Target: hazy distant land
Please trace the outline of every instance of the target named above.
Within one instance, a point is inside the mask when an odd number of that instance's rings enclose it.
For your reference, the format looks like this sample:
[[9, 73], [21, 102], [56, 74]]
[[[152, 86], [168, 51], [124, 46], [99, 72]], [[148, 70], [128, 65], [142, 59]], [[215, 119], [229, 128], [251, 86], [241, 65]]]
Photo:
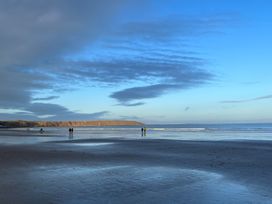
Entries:
[[135, 121], [117, 120], [105, 120], [85, 121], [27, 121], [19, 120], [17, 121], [0, 121], [0, 127], [67, 127], [74, 126], [72, 127], [85, 126], [138, 126], [143, 125], [143, 123]]

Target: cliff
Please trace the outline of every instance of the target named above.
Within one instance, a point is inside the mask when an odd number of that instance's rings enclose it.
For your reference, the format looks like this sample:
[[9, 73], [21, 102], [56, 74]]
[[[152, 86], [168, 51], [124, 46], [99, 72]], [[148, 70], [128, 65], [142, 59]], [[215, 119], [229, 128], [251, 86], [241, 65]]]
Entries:
[[116, 120], [106, 120], [86, 121], [25, 121], [19, 120], [17, 121], [0, 121], [0, 127], [48, 127], [69, 127], [88, 126], [139, 126], [144, 124], [139, 122], [134, 121]]

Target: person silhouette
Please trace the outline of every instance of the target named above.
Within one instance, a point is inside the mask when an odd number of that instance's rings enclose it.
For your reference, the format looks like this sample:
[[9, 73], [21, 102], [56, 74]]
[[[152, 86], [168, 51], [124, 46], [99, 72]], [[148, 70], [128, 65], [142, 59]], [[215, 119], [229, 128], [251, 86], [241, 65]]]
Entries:
[[144, 128], [142, 126], [141, 131], [141, 136], [144, 136]]
[[69, 128], [69, 139], [72, 139], [73, 137], [73, 128]]
[[143, 128], [144, 136], [146, 136], [147, 128], [145, 127]]

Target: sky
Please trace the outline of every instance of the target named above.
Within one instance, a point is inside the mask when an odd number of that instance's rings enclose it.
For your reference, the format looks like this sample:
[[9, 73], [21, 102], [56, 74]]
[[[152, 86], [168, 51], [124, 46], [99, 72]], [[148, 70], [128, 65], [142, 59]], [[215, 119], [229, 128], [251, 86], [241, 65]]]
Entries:
[[271, 59], [272, 47], [272, 1], [268, 0], [113, 0], [46, 0], [0, 0], [0, 120], [104, 120], [108, 119], [127, 120], [135, 120], [147, 123], [255, 123], [272, 122], [272, 63]]

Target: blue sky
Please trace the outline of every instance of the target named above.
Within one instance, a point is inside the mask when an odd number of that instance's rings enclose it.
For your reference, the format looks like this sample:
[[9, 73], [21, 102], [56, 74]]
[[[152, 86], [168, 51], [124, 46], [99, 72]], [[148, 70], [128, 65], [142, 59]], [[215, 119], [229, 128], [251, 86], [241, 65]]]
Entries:
[[0, 1], [0, 24], [2, 28], [0, 39], [1, 46], [0, 51], [0, 120], [24, 119], [29, 120], [73, 120], [118, 119], [136, 120], [148, 123], [208, 123], [251, 122], [272, 122], [272, 94], [271, 90], [272, 84], [271, 76], [272, 26], [271, 1], [265, 0], [240, 1], [228, 0], [167, 0], [158, 1], [114, 0], [109, 2], [105, 0], [57, 1], [50, 0], [45, 2], [39, 0], [7, 1]]

